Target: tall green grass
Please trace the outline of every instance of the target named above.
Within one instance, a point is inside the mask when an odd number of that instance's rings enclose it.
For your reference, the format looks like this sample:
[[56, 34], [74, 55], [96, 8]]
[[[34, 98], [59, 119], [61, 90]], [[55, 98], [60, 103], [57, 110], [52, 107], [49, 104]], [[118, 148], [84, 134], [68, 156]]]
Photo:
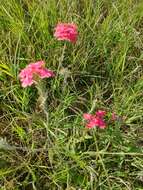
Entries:
[[[142, 91], [143, 87], [143, 15], [143, 2], [138, 0], [120, 0], [116, 1], [110, 0], [81, 0], [77, 1], [59, 0], [60, 1], [52, 0], [5, 0], [0, 2], [0, 58], [0, 139], [0, 186], [1, 190], [52, 190], [61, 189], [72, 190], [76, 189], [89, 190], [139, 190], [143, 189], [143, 104], [143, 95]], [[41, 59], [45, 60], [47, 67], [55, 71], [56, 75], [55, 79], [46, 80], [46, 86], [48, 94], [47, 101], [47, 107], [49, 114], [48, 121], [41, 111], [37, 102], [38, 96], [37, 91], [34, 86], [24, 89], [20, 86], [18, 75], [19, 71], [31, 62], [37, 61]], [[82, 114], [91, 111], [92, 113], [101, 108], [111, 112], [115, 111], [118, 115], [126, 117], [126, 121], [122, 123], [118, 121], [114, 123], [110, 123], [105, 130], [94, 129], [90, 130], [85, 129]], [[78, 40], [75, 45], [57, 41], [53, 36], [54, 27], [59, 21], [64, 22], [73, 22], [77, 24], [79, 33]], [[58, 68], [61, 63], [63, 69]]]

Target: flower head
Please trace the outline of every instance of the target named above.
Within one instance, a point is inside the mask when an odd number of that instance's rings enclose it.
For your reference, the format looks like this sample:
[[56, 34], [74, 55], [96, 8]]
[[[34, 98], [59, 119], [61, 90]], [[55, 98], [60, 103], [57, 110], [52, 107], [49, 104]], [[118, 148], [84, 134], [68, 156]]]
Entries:
[[78, 33], [77, 30], [77, 26], [75, 24], [71, 23], [59, 23], [55, 28], [54, 38], [55, 36], [57, 39], [58, 40], [62, 40], [62, 41], [64, 40], [69, 41], [73, 43], [75, 43], [77, 40]]
[[43, 61], [39, 61], [35, 63], [31, 63], [22, 70], [21, 71], [19, 75], [20, 80], [22, 84], [22, 87], [25, 87], [30, 86], [35, 83], [37, 83], [36, 79], [39, 78], [44, 79], [42, 78], [46, 78], [53, 77], [54, 75], [54, 74], [50, 69], [49, 71], [46, 67], [45, 69], [45, 62]]
[[93, 127], [105, 128], [106, 126], [106, 124], [104, 120], [103, 119], [104, 115], [105, 117], [106, 112], [104, 111], [98, 110], [100, 111], [97, 111], [95, 115], [89, 114], [87, 113], [83, 114], [83, 118], [87, 121], [86, 126], [88, 128], [95, 128]]

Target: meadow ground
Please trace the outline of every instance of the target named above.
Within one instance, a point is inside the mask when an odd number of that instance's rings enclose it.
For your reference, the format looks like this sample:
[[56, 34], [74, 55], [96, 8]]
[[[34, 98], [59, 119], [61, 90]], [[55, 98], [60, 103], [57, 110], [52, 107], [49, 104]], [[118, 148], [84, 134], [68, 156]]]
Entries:
[[[0, 0], [0, 47], [0, 190], [7, 190], [109, 190], [143, 190], [143, 0], [133, 0], [59, 0]], [[47, 100], [48, 120], [39, 105], [39, 101], [37, 90], [34, 85], [26, 88], [22, 88], [18, 77], [19, 71], [31, 62], [43, 59], [46, 63], [46, 66], [55, 72], [56, 77], [52, 79], [44, 79], [47, 93]], [[108, 121], [108, 126], [104, 129], [95, 128], [91, 129], [85, 128], [83, 117], [83, 113], [94, 113], [99, 109], [105, 110], [109, 113], [115, 112], [120, 117], [114, 122]], [[66, 42], [57, 41], [53, 36], [54, 28], [59, 21], [64, 22], [73, 22], [77, 24], [79, 33], [77, 42], [73, 44]]]

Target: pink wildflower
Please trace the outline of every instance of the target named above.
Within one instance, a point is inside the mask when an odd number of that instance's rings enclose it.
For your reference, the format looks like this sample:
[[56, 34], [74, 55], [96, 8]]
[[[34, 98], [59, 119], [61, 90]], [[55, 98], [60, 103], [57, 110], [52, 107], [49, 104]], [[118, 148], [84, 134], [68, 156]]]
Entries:
[[55, 31], [54, 36], [55, 37], [59, 40], [66, 40], [71, 42], [74, 43], [77, 41], [78, 32], [77, 31], [77, 26], [75, 24], [71, 23], [60, 23], [55, 27]]
[[54, 74], [50, 69], [49, 71], [46, 67], [45, 69], [45, 62], [43, 61], [39, 61], [35, 63], [31, 63], [22, 70], [21, 71], [19, 75], [21, 83], [22, 83], [22, 87], [25, 87], [30, 86], [35, 83], [37, 83], [36, 78], [38, 77], [42, 79], [45, 78], [53, 77], [54, 75]]
[[82, 115], [84, 116], [83, 117], [87, 122], [86, 127], [89, 128], [93, 128], [97, 126], [97, 127], [101, 128], [105, 128], [106, 126], [106, 124], [103, 119], [103, 114], [100, 115], [100, 118], [99, 116], [86, 113]]

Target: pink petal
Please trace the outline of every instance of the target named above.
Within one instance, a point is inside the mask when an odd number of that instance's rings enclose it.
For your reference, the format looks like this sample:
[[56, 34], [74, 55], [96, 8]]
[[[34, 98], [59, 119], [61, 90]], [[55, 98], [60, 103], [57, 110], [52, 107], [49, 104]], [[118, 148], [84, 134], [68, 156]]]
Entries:
[[98, 120], [98, 127], [101, 128], [105, 128], [106, 126], [105, 121], [104, 123], [104, 119], [103, 121], [100, 117]]
[[94, 122], [91, 121], [87, 123], [86, 126], [88, 128], [93, 128], [97, 126]]
[[106, 114], [106, 111], [100, 110], [99, 109], [96, 113], [96, 116], [103, 118]]
[[85, 120], [90, 120], [92, 117], [92, 115], [87, 113], [85, 113], [84, 112], [83, 117]]
[[28, 68], [35, 69], [39, 69], [45, 66], [45, 62], [43, 61], [37, 61], [39, 62], [31, 63], [26, 67]]
[[41, 78], [45, 78], [54, 77], [55, 75], [53, 72], [45, 68], [46, 69], [42, 69], [38, 71], [40, 72], [38, 73], [40, 77]]

